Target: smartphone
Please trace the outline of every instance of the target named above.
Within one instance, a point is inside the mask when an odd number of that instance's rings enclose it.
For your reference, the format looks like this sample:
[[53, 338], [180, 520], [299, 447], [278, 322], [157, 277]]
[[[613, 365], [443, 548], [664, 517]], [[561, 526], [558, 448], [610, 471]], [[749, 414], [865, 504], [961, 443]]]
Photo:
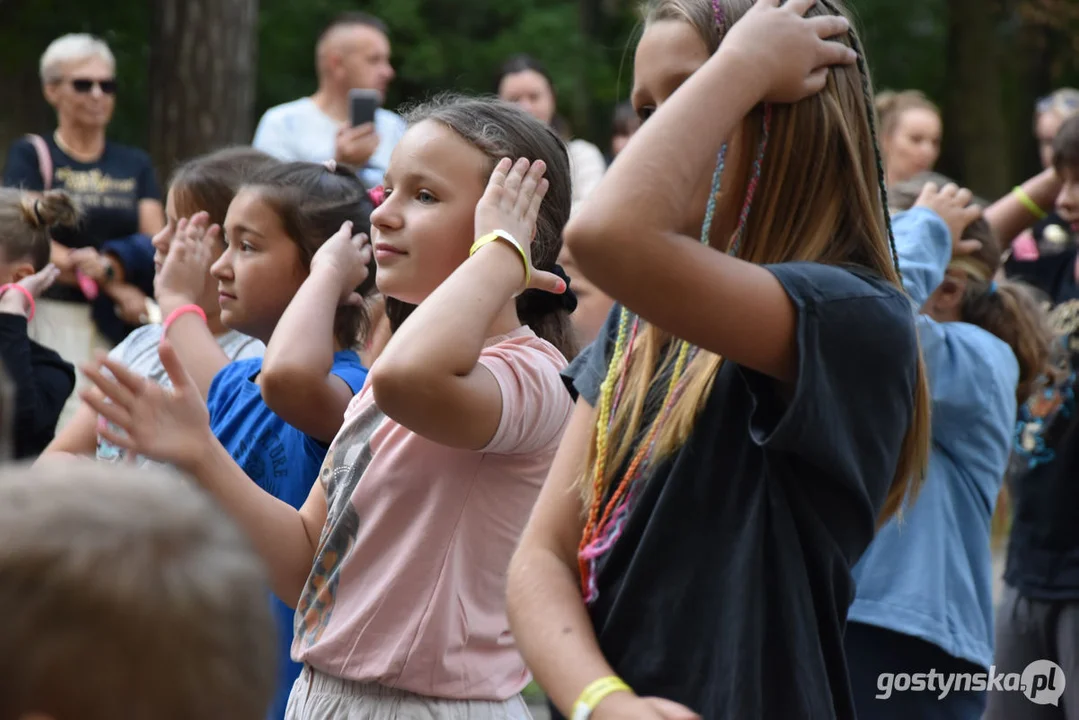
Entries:
[[377, 91], [366, 89], [351, 89], [349, 93], [350, 119], [352, 127], [374, 122], [376, 110], [379, 106], [379, 96]]

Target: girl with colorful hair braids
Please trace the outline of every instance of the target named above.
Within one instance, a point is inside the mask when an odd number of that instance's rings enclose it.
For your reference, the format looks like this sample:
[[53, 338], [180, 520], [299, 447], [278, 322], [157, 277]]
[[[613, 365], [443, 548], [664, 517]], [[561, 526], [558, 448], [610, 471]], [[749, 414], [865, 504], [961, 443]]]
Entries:
[[579, 400], [510, 570], [508, 591], [512, 630], [528, 664], [557, 707], [576, 720], [587, 718], [854, 718], [842, 639], [853, 588], [850, 571], [880, 526], [918, 491], [929, 451], [928, 394], [911, 308], [896, 267], [866, 63], [856, 36], [834, 0], [653, 0], [636, 54], [632, 101], [645, 123], [564, 235], [583, 273], [617, 303], [600, 337], [565, 372]]

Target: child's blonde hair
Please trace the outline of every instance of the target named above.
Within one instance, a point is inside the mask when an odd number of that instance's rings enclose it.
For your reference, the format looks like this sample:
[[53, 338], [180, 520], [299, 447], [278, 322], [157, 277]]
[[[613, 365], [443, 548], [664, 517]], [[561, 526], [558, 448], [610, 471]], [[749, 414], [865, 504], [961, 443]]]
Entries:
[[168, 472], [79, 461], [56, 461], [36, 468], [5, 468], [0, 479], [0, 617], [0, 720], [14, 720], [32, 712], [60, 719], [90, 720], [264, 720], [275, 683], [275, 638], [264, 569], [237, 528], [209, 499]]
[[51, 191], [41, 194], [10, 188], [0, 188], [0, 261], [14, 262], [19, 261], [30, 261], [35, 271], [39, 271], [48, 264], [51, 251], [49, 229], [53, 227], [73, 227], [79, 222], [79, 210], [71, 197], [62, 191]]
[[[884, 174], [877, 141], [868, 66], [854, 30], [840, 40], [860, 54], [857, 66], [831, 68], [824, 91], [794, 104], [773, 106], [769, 126], [766, 107], [755, 108], [743, 123], [743, 158], [759, 153], [759, 188], [752, 206], [748, 202], [756, 177], [734, 178], [728, 191], [744, 199], [744, 241], [736, 253], [739, 258], [759, 264], [805, 261], [865, 268], [897, 287], [901, 287], [885, 199]], [[616, 341], [615, 360], [626, 362], [625, 373], [619, 380], [621, 400], [606, 424], [601, 420], [594, 429], [582, 489], [586, 507], [605, 495], [616, 477], [628, 477], [623, 471], [640, 442], [650, 391], [667, 387], [666, 369], [676, 367], [678, 346], [655, 326], [647, 325], [620, 357]], [[924, 365], [919, 353], [912, 416], [878, 522], [881, 526], [915, 496], [923, 482], [929, 454], [929, 394]], [[685, 364], [684, 388], [655, 434], [653, 463], [684, 446], [708, 397], [723, 358], [702, 350]], [[712, 54], [719, 48], [723, 32], [753, 7], [753, 0], [651, 0], [645, 7], [645, 25], [665, 21], [685, 22], [695, 29]], [[840, 0], [822, 0], [807, 13], [809, 17], [841, 14]], [[763, 127], [770, 127], [771, 140], [765, 148]], [[727, 20], [721, 31], [717, 15]]]

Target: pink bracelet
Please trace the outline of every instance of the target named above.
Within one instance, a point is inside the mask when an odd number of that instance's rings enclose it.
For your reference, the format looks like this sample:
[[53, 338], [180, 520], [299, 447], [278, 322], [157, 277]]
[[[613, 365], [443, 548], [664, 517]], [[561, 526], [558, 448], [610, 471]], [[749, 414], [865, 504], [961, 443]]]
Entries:
[[0, 285], [0, 295], [9, 290], [15, 290], [21, 292], [26, 298], [29, 303], [29, 313], [27, 319], [29, 321], [33, 319], [36, 311], [36, 304], [33, 296], [29, 290], [23, 286], [11, 283], [9, 284]]
[[166, 318], [163, 323], [163, 332], [167, 333], [171, 325], [181, 316], [188, 313], [193, 313], [198, 315], [204, 322], [208, 321], [206, 315], [203, 309], [197, 305], [193, 304], [188, 304], [179, 307], [172, 311]]

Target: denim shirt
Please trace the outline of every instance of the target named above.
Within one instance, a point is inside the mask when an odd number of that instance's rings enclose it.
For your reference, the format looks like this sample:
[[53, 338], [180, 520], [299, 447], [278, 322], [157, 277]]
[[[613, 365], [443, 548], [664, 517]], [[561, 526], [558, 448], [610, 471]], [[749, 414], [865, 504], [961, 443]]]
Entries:
[[872, 625], [928, 641], [955, 657], [988, 667], [993, 658], [993, 621], [990, 522], [1008, 462], [1017, 408], [1018, 363], [1009, 345], [982, 328], [963, 322], [940, 323], [918, 311], [942, 281], [951, 256], [950, 230], [938, 215], [922, 207], [894, 216], [894, 231], [904, 285], [918, 313], [917, 325], [932, 395], [932, 447], [926, 480], [915, 502], [883, 527], [855, 567], [856, 595], [847, 620]]

